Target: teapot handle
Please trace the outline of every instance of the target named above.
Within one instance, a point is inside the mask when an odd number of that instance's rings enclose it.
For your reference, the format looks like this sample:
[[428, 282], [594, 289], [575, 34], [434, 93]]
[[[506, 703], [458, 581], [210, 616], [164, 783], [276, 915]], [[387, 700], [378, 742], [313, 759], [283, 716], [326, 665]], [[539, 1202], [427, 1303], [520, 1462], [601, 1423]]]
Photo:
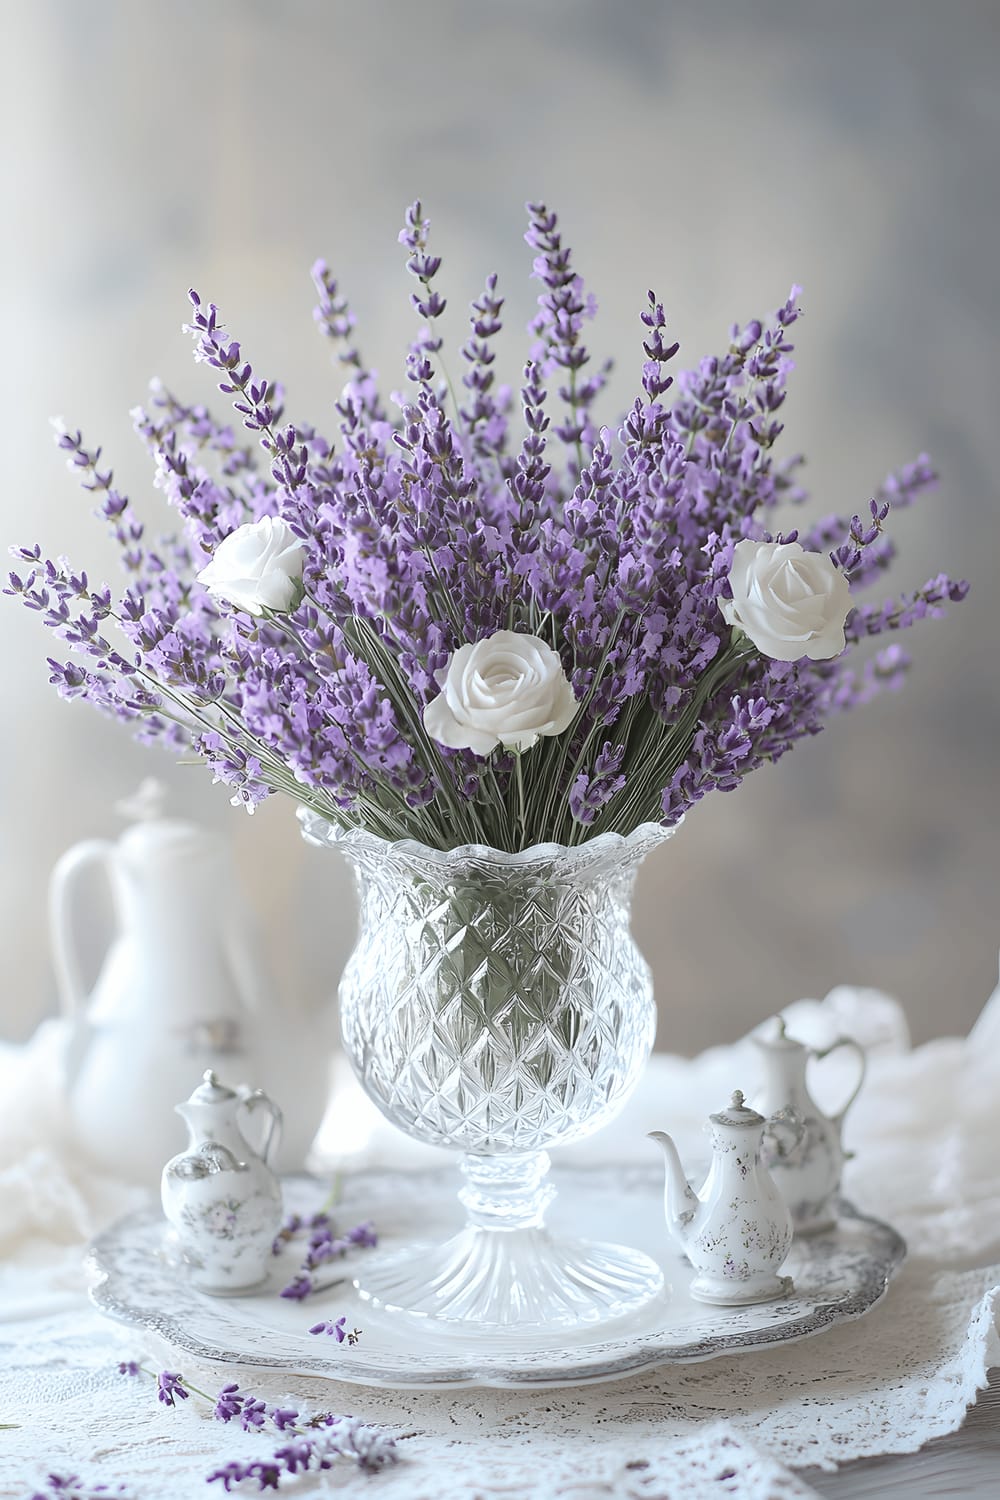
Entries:
[[110, 863], [113, 847], [110, 841], [96, 839], [85, 841], [68, 850], [57, 863], [52, 873], [49, 888], [49, 919], [53, 958], [62, 1014], [69, 1019], [77, 1019], [85, 1010], [88, 997], [84, 985], [72, 920], [74, 893], [84, 872], [96, 864], [102, 865], [110, 878]]
[[853, 1038], [841, 1037], [824, 1049], [812, 1051], [811, 1056], [818, 1060], [823, 1060], [839, 1049], [846, 1047], [854, 1052], [860, 1064], [860, 1068], [856, 1084], [839, 1111], [829, 1117], [838, 1130], [842, 1129], [846, 1114], [856, 1099], [864, 1083], [867, 1069], [867, 1054], [865, 1048]]
[[268, 1117], [268, 1123], [262, 1143], [258, 1149], [258, 1153], [266, 1164], [270, 1165], [270, 1159], [278, 1144], [283, 1121], [282, 1111], [263, 1090], [258, 1088], [250, 1090], [240, 1089], [240, 1103], [250, 1116], [258, 1109], [263, 1110]]

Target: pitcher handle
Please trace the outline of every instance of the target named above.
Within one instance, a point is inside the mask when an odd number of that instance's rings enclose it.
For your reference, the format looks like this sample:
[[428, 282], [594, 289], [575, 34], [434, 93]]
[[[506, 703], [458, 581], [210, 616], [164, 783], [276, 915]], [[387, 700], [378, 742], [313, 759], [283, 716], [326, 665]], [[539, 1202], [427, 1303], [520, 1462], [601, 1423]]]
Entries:
[[81, 876], [94, 865], [101, 864], [110, 878], [110, 862], [113, 846], [110, 841], [96, 839], [85, 841], [73, 847], [62, 856], [53, 870], [49, 887], [49, 919], [54, 965], [62, 1015], [69, 1020], [79, 1019], [85, 1011], [88, 997], [83, 980], [79, 954], [74, 934], [72, 918], [73, 901]]
[[241, 1104], [249, 1116], [259, 1109], [264, 1111], [268, 1118], [268, 1124], [258, 1153], [266, 1164], [270, 1165], [271, 1156], [277, 1148], [283, 1121], [282, 1111], [263, 1090], [259, 1089], [240, 1090]]
[[849, 1048], [854, 1052], [860, 1064], [860, 1068], [857, 1082], [839, 1111], [829, 1117], [838, 1130], [841, 1132], [846, 1114], [856, 1099], [865, 1081], [868, 1060], [866, 1049], [854, 1039], [849, 1037], [841, 1037], [824, 1049], [812, 1051], [811, 1056], [818, 1060], [822, 1060], [841, 1048]]

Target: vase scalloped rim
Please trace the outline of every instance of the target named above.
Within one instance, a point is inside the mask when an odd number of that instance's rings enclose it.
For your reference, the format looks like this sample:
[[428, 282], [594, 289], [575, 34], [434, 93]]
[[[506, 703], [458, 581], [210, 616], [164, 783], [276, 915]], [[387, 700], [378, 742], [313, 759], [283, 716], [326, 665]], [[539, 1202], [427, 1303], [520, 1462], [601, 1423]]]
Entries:
[[366, 829], [357, 827], [345, 828], [304, 806], [298, 806], [297, 816], [307, 841], [323, 847], [349, 847], [359, 845], [446, 865], [469, 860], [490, 860], [516, 867], [559, 860], [564, 862], [576, 858], [591, 858], [598, 853], [615, 851], [619, 853], [643, 847], [650, 848], [671, 838], [683, 824], [683, 816], [672, 826], [645, 821], [626, 835], [610, 830], [575, 845], [565, 845], [554, 842], [540, 842], [520, 851], [503, 851], [486, 844], [466, 843], [442, 850], [413, 839], [388, 840]]

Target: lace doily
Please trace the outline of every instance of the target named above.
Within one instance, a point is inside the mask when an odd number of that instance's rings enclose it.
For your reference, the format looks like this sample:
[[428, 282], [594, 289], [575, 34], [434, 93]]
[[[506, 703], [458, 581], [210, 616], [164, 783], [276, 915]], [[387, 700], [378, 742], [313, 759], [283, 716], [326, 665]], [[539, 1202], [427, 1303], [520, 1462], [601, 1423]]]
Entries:
[[[1000, 1286], [1000, 1103], [994, 1079], [1000, 1042], [1000, 996], [994, 996], [968, 1040], [945, 1039], [909, 1052], [899, 1011], [884, 998], [837, 991], [827, 1002], [796, 1007], [791, 1029], [820, 1043], [845, 1028], [873, 1046], [868, 1082], [848, 1122], [849, 1165], [844, 1188], [855, 1203], [892, 1221], [909, 1241], [910, 1257], [884, 1302], [861, 1321], [779, 1350], [658, 1371], [618, 1383], [546, 1392], [466, 1391], [403, 1393], [297, 1379], [292, 1391], [267, 1376], [245, 1381], [271, 1403], [349, 1412], [388, 1429], [399, 1438], [400, 1465], [371, 1478], [348, 1466], [298, 1482], [293, 1494], [363, 1493], [375, 1500], [667, 1500], [719, 1496], [774, 1500], [814, 1493], [788, 1471], [914, 1449], [957, 1428], [1000, 1355], [995, 1313]], [[45, 1106], [57, 1039], [51, 1031], [29, 1050], [9, 1049], [0, 1064], [4, 1270], [0, 1271], [0, 1421], [22, 1424], [0, 1434], [0, 1493], [28, 1496], [48, 1471], [78, 1474], [90, 1484], [125, 1482], [137, 1500], [179, 1500], [211, 1494], [204, 1477], [225, 1460], [263, 1456], [269, 1438], [221, 1425], [189, 1403], [172, 1411], [157, 1405], [152, 1384], [118, 1375], [119, 1359], [142, 1359], [153, 1368], [178, 1367], [162, 1349], [140, 1347], [134, 1331], [102, 1320], [86, 1301], [80, 1270], [81, 1241], [114, 1214], [134, 1204], [136, 1195], [90, 1176], [65, 1147], [51, 1148], [54, 1114]], [[694, 1139], [706, 1113], [740, 1080], [754, 1077], [747, 1046], [714, 1049], [692, 1062], [657, 1056], [625, 1118], [575, 1153], [636, 1160], [654, 1126]], [[356, 1161], [385, 1159], [388, 1134], [362, 1129], [365, 1117], [345, 1084], [337, 1108], [352, 1115]], [[182, 1367], [188, 1379], [214, 1392], [228, 1378], [223, 1370]], [[818, 1084], [835, 1096], [841, 1086], [834, 1057]]]

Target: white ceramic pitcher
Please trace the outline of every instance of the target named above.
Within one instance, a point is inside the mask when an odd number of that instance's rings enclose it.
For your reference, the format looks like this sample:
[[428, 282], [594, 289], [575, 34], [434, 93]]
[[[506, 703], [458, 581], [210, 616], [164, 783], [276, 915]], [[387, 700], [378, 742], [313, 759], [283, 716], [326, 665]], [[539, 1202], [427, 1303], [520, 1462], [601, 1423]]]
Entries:
[[[763, 1066], [763, 1086], [754, 1103], [769, 1120], [764, 1140], [764, 1160], [789, 1205], [796, 1234], [824, 1232], [834, 1227], [845, 1153], [841, 1140], [844, 1117], [859, 1092], [865, 1077], [866, 1059], [865, 1049], [851, 1037], [841, 1037], [822, 1050], [812, 1049], [787, 1034], [783, 1017], [777, 1016], [770, 1035], [762, 1029], [751, 1035]], [[841, 1048], [853, 1052], [858, 1064], [857, 1082], [839, 1111], [829, 1117], [820, 1110], [807, 1088], [806, 1070], [811, 1059], [821, 1060]]]
[[[288, 1024], [265, 977], [240, 903], [227, 846], [214, 835], [190, 823], [159, 816], [159, 798], [149, 786], [126, 808], [139, 818], [118, 841], [90, 840], [71, 848], [56, 865], [50, 885], [50, 916], [55, 965], [63, 1011], [73, 1024], [67, 1063], [68, 1100], [76, 1141], [96, 1163], [114, 1175], [153, 1186], [165, 1160], [183, 1147], [183, 1129], [173, 1107], [189, 1090], [191, 1077], [214, 1067], [241, 1081], [261, 1081], [275, 1097], [289, 1099], [286, 1142], [278, 1164], [283, 1169], [300, 1167], [325, 1106], [330, 1039], [328, 1022]], [[108, 879], [118, 927], [91, 994], [84, 988], [72, 913], [79, 887], [96, 876]]]
[[[281, 1131], [282, 1111], [261, 1089], [240, 1094], [222, 1085], [213, 1071], [207, 1069], [202, 1082], [186, 1102], [175, 1106], [189, 1130], [188, 1149], [165, 1164], [160, 1191], [165, 1215], [173, 1227], [195, 1287], [216, 1295], [230, 1295], [253, 1289], [265, 1281], [282, 1215], [282, 1189], [268, 1162]], [[258, 1148], [247, 1137], [246, 1118], [258, 1108], [267, 1113], [268, 1128]]]

